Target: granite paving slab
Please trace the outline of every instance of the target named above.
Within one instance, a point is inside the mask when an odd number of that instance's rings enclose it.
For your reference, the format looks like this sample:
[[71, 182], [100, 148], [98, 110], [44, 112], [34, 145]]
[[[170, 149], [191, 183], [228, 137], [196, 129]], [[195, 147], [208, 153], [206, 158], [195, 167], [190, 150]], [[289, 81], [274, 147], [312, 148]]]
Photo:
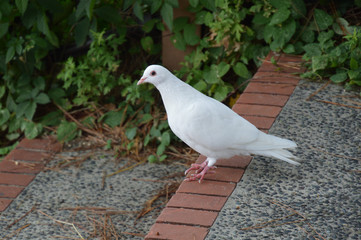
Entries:
[[[320, 89], [324, 83], [311, 82], [302, 80], [274, 123], [269, 133], [294, 140], [299, 146], [294, 153], [300, 158], [301, 166], [294, 166], [278, 160], [256, 156], [247, 168], [243, 177], [219, 214], [206, 239], [210, 240], [219, 239], [361, 239], [361, 108], [361, 99], [355, 96], [358, 92], [345, 92], [342, 86], [331, 84], [311, 98], [306, 100], [310, 95]], [[347, 106], [336, 105], [340, 103]]]

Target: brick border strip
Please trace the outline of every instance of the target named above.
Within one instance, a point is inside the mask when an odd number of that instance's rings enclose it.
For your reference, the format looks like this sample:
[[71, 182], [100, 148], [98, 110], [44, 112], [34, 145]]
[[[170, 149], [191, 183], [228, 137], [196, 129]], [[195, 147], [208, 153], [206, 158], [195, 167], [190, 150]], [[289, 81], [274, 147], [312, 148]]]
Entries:
[[[175, 194], [169, 201], [157, 219], [155, 224], [151, 228], [145, 239], [149, 240], [154, 239], [203, 239], [207, 236], [209, 229], [213, 224], [219, 213], [229, 197], [242, 177], [247, 167], [252, 159], [252, 157], [237, 156], [232, 158], [219, 160], [216, 164], [216, 174], [210, 174], [205, 176], [205, 180], [200, 185], [197, 181], [191, 182], [182, 182]], [[279, 54], [270, 52], [261, 66], [253, 77], [251, 81], [232, 109], [253, 124], [262, 131], [268, 132], [274, 122], [296, 87], [300, 79], [295, 73], [304, 72], [305, 69], [301, 67], [302, 60], [302, 56]], [[196, 162], [200, 163], [205, 160], [205, 156], [200, 156]], [[271, 57], [278, 63], [273, 65], [271, 62]]]
[[10, 152], [0, 163], [0, 213], [4, 211], [11, 203], [32, 181], [39, 172], [43, 170], [48, 160], [52, 159], [55, 153], [61, 151], [62, 145], [54, 139], [49, 137], [45, 139], [22, 139], [15, 149]]

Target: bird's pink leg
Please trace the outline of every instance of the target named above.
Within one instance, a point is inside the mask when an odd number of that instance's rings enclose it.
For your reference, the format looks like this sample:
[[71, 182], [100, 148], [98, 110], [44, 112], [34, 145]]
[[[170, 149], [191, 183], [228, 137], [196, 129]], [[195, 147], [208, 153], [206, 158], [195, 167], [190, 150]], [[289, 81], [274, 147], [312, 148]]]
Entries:
[[206, 167], [205, 165], [199, 174], [197, 170], [196, 173], [197, 174], [190, 174], [192, 175], [184, 180], [187, 181], [193, 181], [198, 180], [200, 184], [203, 179], [206, 173], [214, 173], [213, 171], [209, 171], [209, 169], [213, 169], [217, 167], [211, 166], [213, 167], [209, 167], [207, 164]]
[[196, 173], [198, 173], [198, 172], [203, 170], [208, 163], [208, 161], [204, 161], [203, 163], [199, 164], [193, 163], [195, 164], [191, 164], [191, 167], [185, 171], [185, 175], [189, 174], [187, 173], [190, 172], [192, 170], [196, 170]]

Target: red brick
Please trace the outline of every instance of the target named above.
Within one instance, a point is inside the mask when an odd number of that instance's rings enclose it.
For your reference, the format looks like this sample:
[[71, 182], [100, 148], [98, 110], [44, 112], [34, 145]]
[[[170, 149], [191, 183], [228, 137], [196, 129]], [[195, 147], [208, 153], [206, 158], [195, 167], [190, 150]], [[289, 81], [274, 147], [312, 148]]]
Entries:
[[176, 193], [169, 201], [166, 206], [169, 207], [176, 207], [187, 208], [204, 210], [219, 211], [221, 210], [227, 200], [227, 197], [218, 196], [196, 195], [198, 194]]
[[263, 93], [274, 94], [285, 95], [290, 96], [293, 92], [295, 88], [295, 86], [294, 85], [286, 84], [263, 83], [254, 82], [250, 82], [244, 92], [247, 93]]
[[236, 185], [235, 183], [220, 182], [214, 181], [204, 180], [200, 183], [197, 181], [183, 181], [179, 187], [177, 191], [177, 193], [192, 193], [209, 195], [222, 196], [230, 196], [234, 189]]
[[277, 117], [282, 109], [281, 107], [275, 106], [254, 105], [247, 104], [235, 104], [235, 106], [233, 108], [234, 111], [239, 114], [243, 116], [244, 115], [256, 116], [273, 117]]
[[12, 199], [4, 198], [0, 198], [0, 212], [4, 211], [11, 203], [13, 201]]
[[[272, 83], [283, 84], [298, 85], [300, 78], [296, 77], [288, 76], [281, 76], [284, 74], [270, 74], [267, 72], [257, 72], [255, 76], [253, 77], [251, 81], [254, 82]], [[264, 75], [261, 74], [264, 73]]]
[[43, 170], [44, 166], [44, 164], [40, 163], [34, 163], [17, 161], [9, 160], [5, 160], [4, 158], [4, 160], [0, 162], [0, 171], [3, 172], [22, 173], [38, 173]]
[[[240, 168], [245, 169], [249, 164], [252, 158], [251, 156], [236, 156], [226, 159], [219, 159], [214, 166], [221, 167]], [[206, 157], [202, 155], [200, 155], [196, 162], [197, 163], [199, 164], [205, 161]]]
[[301, 67], [299, 63], [279, 63], [276, 65], [272, 63], [268, 62], [264, 62], [264, 64], [263, 62], [260, 68], [259, 66], [258, 72], [275, 72], [292, 73], [299, 72], [301, 71]]
[[[216, 167], [218, 168], [211, 170], [215, 172], [213, 173], [207, 173], [204, 178], [206, 180], [211, 180], [228, 182], [232, 182], [236, 183], [239, 182], [243, 175], [244, 171], [243, 169], [219, 167]], [[188, 173], [187, 177], [191, 176], [190, 175], [195, 173], [195, 171], [193, 170]]]
[[180, 208], [164, 208], [163, 210], [157, 219], [158, 224], [159, 223], [171, 223], [191, 225], [196, 225], [208, 227], [212, 226], [212, 225], [218, 214], [217, 212], [200, 210]]
[[17, 146], [17, 148], [19, 148], [34, 149], [47, 151], [54, 152], [59, 152], [62, 148], [62, 144], [55, 140], [55, 138], [50, 137], [46, 139], [30, 139], [24, 138]]
[[11, 173], [4, 173], [0, 172], [0, 184], [17, 185], [23, 186], [27, 186], [35, 177], [34, 175], [30, 175]]
[[277, 106], [283, 107], [285, 105], [289, 98], [288, 96], [281, 95], [265, 94], [243, 93], [238, 99], [236, 103], [256, 104], [262, 105]]
[[40, 162], [45, 160], [43, 159], [49, 158], [51, 154], [37, 151], [32, 151], [20, 149], [15, 149], [9, 153], [4, 159], [11, 160], [18, 160], [29, 161]]
[[302, 55], [296, 55], [286, 54], [282, 54], [278, 60], [278, 62], [282, 62], [280, 63], [287, 62], [297, 62], [301, 63], [304, 62], [302, 58]]
[[258, 128], [261, 129], [266, 129], [266, 130], [270, 129], [272, 125], [275, 120], [275, 118], [262, 117], [254, 116], [244, 116], [244, 118], [250, 122]]
[[192, 226], [181, 225], [169, 224], [157, 223], [155, 224], [154, 224], [145, 238], [146, 240], [159, 239], [183, 240], [185, 239], [196, 240], [200, 240], [205, 238], [208, 232], [208, 228]]
[[24, 189], [23, 187], [19, 187], [3, 185], [0, 185], [0, 198], [16, 198], [20, 192]]

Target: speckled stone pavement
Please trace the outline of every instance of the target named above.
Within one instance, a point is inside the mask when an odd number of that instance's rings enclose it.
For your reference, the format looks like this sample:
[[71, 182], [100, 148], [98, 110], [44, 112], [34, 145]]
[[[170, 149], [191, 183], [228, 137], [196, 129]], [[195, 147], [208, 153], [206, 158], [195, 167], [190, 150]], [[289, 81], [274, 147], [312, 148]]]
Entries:
[[[143, 217], [137, 220], [138, 211], [142, 210], [146, 201], [158, 193], [167, 182], [177, 180], [174, 176], [162, 182], [162, 178], [179, 172], [183, 172], [185, 167], [174, 161], [169, 164], [144, 164], [107, 178], [103, 187], [103, 179], [104, 173], [110, 174], [122, 167], [128, 161], [122, 161], [118, 164], [115, 163], [113, 155], [100, 150], [92, 152], [81, 152], [77, 151], [58, 154], [50, 163], [50, 167], [64, 160], [64, 155], [70, 157], [79, 157], [86, 156], [87, 160], [79, 167], [72, 166], [56, 171], [41, 172], [36, 177], [5, 211], [0, 214], [0, 239], [19, 239], [23, 240], [60, 239], [101, 239], [93, 237], [94, 231], [102, 231], [105, 218], [104, 211], [108, 213], [120, 239], [142, 239], [145, 235], [159, 214], [160, 209], [156, 208]], [[161, 206], [162, 201], [157, 201], [153, 206]], [[94, 227], [95, 220], [100, 226]], [[68, 223], [75, 223], [75, 228]], [[30, 211], [33, 207], [37, 207], [34, 211]], [[107, 224], [111, 225], [108, 217]], [[183, 177], [178, 179], [182, 181]], [[151, 180], [146, 181], [141, 179]]]
[[[307, 101], [307, 98], [324, 84], [306, 81], [301, 81], [269, 132], [275, 135], [291, 139], [297, 142], [299, 147], [295, 153], [301, 160], [301, 166], [293, 166], [281, 161], [256, 156], [248, 167], [243, 177], [221, 211], [207, 236], [207, 240], [222, 239], [361, 239], [361, 121], [360, 98], [352, 98], [357, 92], [345, 92], [341, 86], [331, 84]], [[323, 101], [334, 102], [357, 107], [353, 108], [332, 104]]]

